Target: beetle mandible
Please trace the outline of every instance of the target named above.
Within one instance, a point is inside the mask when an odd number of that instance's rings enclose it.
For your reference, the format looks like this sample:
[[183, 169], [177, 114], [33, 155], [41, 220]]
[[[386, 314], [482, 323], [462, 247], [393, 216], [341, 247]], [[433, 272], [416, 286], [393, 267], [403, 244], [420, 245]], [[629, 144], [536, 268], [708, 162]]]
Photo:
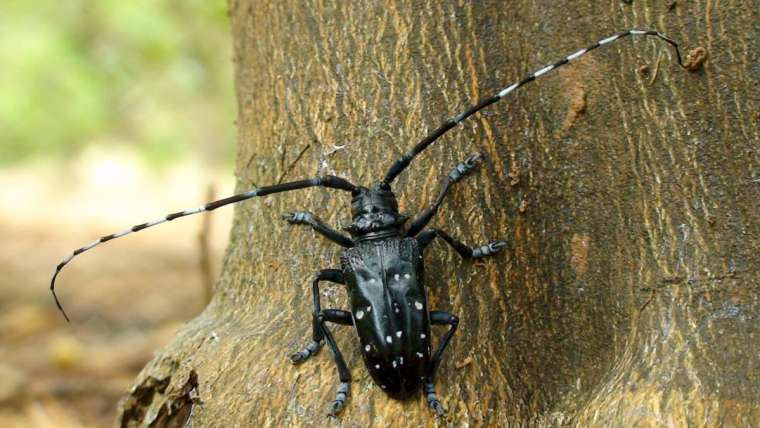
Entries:
[[[472, 115], [539, 77], [578, 58], [592, 50], [630, 35], [654, 36], [672, 45], [675, 49], [679, 65], [684, 66], [677, 43], [657, 31], [643, 30], [628, 30], [603, 39], [529, 75], [465, 111], [447, 120], [392, 164], [382, 180], [369, 187], [357, 186], [342, 178], [330, 175], [258, 188], [209, 203], [197, 208], [173, 213], [154, 221], [140, 224], [111, 235], [104, 236], [66, 256], [56, 267], [50, 285], [56, 305], [69, 321], [55, 293], [55, 281], [62, 268], [76, 256], [102, 243], [178, 218], [207, 211], [260, 196], [317, 186], [352, 192], [352, 223], [344, 228], [351, 237], [333, 229], [308, 212], [287, 213], [283, 218], [291, 224], [308, 225], [329, 240], [344, 247], [340, 269], [323, 269], [315, 275], [312, 284], [313, 297], [312, 340], [304, 349], [293, 354], [291, 359], [294, 364], [302, 363], [317, 353], [326, 342], [333, 353], [340, 381], [336, 398], [331, 404], [329, 414], [334, 415], [342, 410], [349, 394], [351, 374], [327, 324], [354, 326], [359, 338], [363, 359], [374, 381], [392, 398], [404, 399], [422, 388], [429, 407], [440, 416], [445, 412], [434, 390], [434, 378], [443, 354], [458, 326], [458, 317], [445, 311], [429, 310], [425, 291], [423, 251], [436, 238], [444, 239], [462, 258], [471, 259], [493, 255], [506, 247], [506, 242], [498, 241], [472, 248], [438, 228], [425, 229], [441, 205], [451, 186], [474, 168], [482, 156], [476, 153], [457, 165], [444, 180], [442, 188], [435, 202], [418, 216], [406, 228], [407, 217], [399, 213], [397, 201], [391, 185], [395, 178], [409, 166], [412, 160], [445, 133]], [[347, 286], [351, 311], [321, 308], [319, 286], [323, 280]], [[450, 327], [433, 350], [431, 336], [432, 325], [441, 325]]]

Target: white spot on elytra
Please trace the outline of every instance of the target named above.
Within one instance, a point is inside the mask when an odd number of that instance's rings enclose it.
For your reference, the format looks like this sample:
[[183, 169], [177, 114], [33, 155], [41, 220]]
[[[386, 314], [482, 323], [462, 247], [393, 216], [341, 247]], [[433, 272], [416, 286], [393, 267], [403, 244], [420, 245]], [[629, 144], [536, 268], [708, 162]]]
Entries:
[[402, 365], [403, 365], [404, 360], [403, 357], [400, 357], [400, 360], [399, 364]]
[[414, 304], [415, 306], [418, 310], [422, 310], [423, 308], [423, 304], [421, 302], [417, 301], [416, 300]]
[[387, 336], [386, 338], [386, 342], [388, 343], [392, 343], [392, 338], [391, 336]]
[[419, 352], [416, 352], [416, 355], [420, 358], [424, 357], [423, 356], [423, 354]]
[[364, 316], [364, 311], [360, 310], [358, 310], [355, 315], [356, 319], [362, 319]]
[[406, 273], [405, 275], [404, 273], [404, 278], [406, 279], [410, 279], [410, 274]]
[[425, 333], [421, 333], [420, 336], [423, 340], [424, 339], [426, 338], [426, 334]]
[[372, 308], [371, 306], [367, 306], [366, 311], [367, 313], [371, 312]]
[[375, 283], [376, 281], [376, 279], [374, 278], [372, 278], [368, 281], [371, 283]]
[[394, 280], [398, 281], [400, 279], [400, 275], [399, 274], [395, 274], [394, 276]]
[[395, 313], [399, 313], [400, 311], [400, 310], [397, 306], [394, 310]]
[[371, 345], [367, 344], [365, 347], [365, 351], [368, 352], [371, 350]]
[[380, 369], [380, 365], [379, 364], [375, 364], [375, 369]]
[[397, 330], [396, 335], [399, 339], [402, 335], [404, 333], [401, 331], [398, 331]]
[[386, 389], [386, 385], [381, 385], [382, 390], [383, 389]]
[[392, 361], [392, 365], [395, 369], [397, 367], [397, 363], [394, 359], [394, 361]]

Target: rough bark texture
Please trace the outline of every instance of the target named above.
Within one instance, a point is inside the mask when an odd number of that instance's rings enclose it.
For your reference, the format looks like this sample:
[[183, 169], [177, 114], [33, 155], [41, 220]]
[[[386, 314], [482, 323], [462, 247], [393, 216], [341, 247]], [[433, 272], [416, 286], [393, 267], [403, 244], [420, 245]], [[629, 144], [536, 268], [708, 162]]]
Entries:
[[[122, 426], [179, 426], [189, 417], [193, 426], [559, 426], [749, 426], [760, 420], [760, 225], [759, 11], [758, 1], [633, 2], [611, 1], [501, 1], [325, 2], [235, 0], [231, 3], [239, 110], [238, 189], [331, 172], [365, 185], [379, 178], [393, 159], [441, 121], [530, 72], [619, 29], [658, 28], [690, 49], [704, 46], [710, 57], [698, 72], [681, 70], [668, 46], [651, 39], [631, 38], [600, 50], [520, 91], [456, 128], [428, 151], [396, 182], [403, 211], [415, 214], [432, 201], [440, 180], [454, 164], [477, 150], [488, 157], [477, 173], [458, 184], [434, 222], [473, 244], [504, 237], [512, 243], [509, 252], [479, 263], [462, 262], [450, 249], [436, 243], [427, 256], [431, 306], [460, 315], [460, 328], [440, 370], [437, 385], [449, 416], [437, 421], [421, 399], [394, 402], [374, 386], [363, 368], [352, 329], [334, 328], [355, 379], [347, 409], [338, 420], [324, 416], [338, 381], [329, 349], [297, 368], [286, 357], [310, 338], [310, 274], [321, 268], [338, 266], [339, 249], [304, 227], [289, 227], [278, 217], [289, 210], [310, 210], [334, 225], [350, 220], [348, 194], [313, 188], [238, 205], [223, 273], [211, 305], [145, 368], [122, 405]], [[324, 307], [347, 307], [341, 286], [327, 287]]]

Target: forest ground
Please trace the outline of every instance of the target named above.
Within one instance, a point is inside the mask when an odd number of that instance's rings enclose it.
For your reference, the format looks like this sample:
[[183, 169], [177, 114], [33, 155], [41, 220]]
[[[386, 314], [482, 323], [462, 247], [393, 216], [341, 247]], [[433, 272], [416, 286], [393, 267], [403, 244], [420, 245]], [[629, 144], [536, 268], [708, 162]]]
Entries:
[[[104, 245], [75, 259], [61, 274], [56, 288], [72, 321], [68, 325], [55, 307], [48, 289], [50, 274], [64, 255], [104, 234], [111, 233], [173, 211], [198, 205], [205, 200], [206, 184], [194, 165], [182, 165], [158, 177], [145, 175], [123, 163], [108, 164], [108, 170], [85, 181], [76, 171], [87, 170], [88, 162], [61, 173], [44, 166], [0, 171], [0, 256], [0, 427], [68, 427], [112, 426], [119, 398], [127, 392], [134, 378], [156, 350], [168, 342], [183, 323], [193, 318], [206, 305], [206, 290], [199, 265], [200, 249], [198, 235], [203, 225], [200, 216], [162, 226]], [[212, 266], [212, 277], [216, 280], [233, 210], [213, 212], [209, 256]], [[219, 198], [230, 191], [231, 183], [217, 183]]]

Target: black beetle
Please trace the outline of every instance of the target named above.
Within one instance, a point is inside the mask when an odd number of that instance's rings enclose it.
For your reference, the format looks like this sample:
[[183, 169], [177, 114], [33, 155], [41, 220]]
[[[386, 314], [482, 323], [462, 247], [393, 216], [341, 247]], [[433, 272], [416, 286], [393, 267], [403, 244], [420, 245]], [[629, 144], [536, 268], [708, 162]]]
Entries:
[[[476, 258], [495, 254], [506, 246], [505, 241], [498, 241], [472, 249], [439, 229], [423, 230], [439, 208], [451, 185], [468, 173], [480, 159], [480, 155], [474, 155], [456, 166], [444, 181], [442, 189], [435, 202], [406, 227], [407, 217], [399, 213], [398, 205], [390, 184], [416, 156], [454, 126], [480, 110], [498, 101], [519, 87], [556, 68], [562, 66], [596, 48], [630, 35], [654, 36], [672, 45], [675, 49], [679, 64], [683, 67], [678, 44], [656, 31], [629, 30], [601, 40], [533, 73], [445, 122], [392, 164], [383, 180], [368, 188], [354, 185], [338, 176], [327, 176], [263, 187], [212, 202], [198, 208], [170, 214], [156, 221], [140, 224], [120, 232], [102, 237], [67, 256], [55, 269], [50, 286], [56, 304], [68, 321], [54, 290], [55, 280], [60, 271], [74, 257], [104, 242], [172, 220], [260, 196], [317, 186], [350, 191], [352, 195], [352, 223], [345, 229], [351, 234], [350, 238], [324, 224], [310, 212], [294, 212], [283, 216], [289, 223], [308, 225], [330, 240], [346, 248], [341, 257], [341, 269], [327, 269], [317, 272], [312, 284], [314, 304], [313, 321], [313, 341], [290, 357], [296, 365], [316, 354], [326, 340], [334, 355], [341, 383], [329, 414], [334, 415], [342, 409], [349, 393], [350, 373], [326, 323], [355, 326], [360, 340], [365, 364], [375, 382], [391, 397], [404, 400], [422, 386], [429, 405], [438, 415], [443, 415], [443, 409], [434, 391], [434, 376], [443, 353], [457, 328], [458, 319], [455, 315], [441, 311], [429, 310], [425, 293], [423, 251], [437, 236], [448, 243], [464, 258]], [[352, 311], [320, 308], [319, 281], [329, 281], [347, 286]], [[448, 325], [449, 329], [432, 352], [430, 325]]]
[[[374, 381], [392, 398], [403, 399], [416, 392], [423, 383], [429, 405], [440, 415], [444, 411], [434, 392], [433, 375], [448, 343], [457, 328], [458, 317], [446, 312], [428, 310], [424, 281], [423, 249], [436, 237], [444, 238], [464, 258], [476, 258], [494, 254], [506, 246], [506, 242], [498, 241], [472, 249], [437, 228], [419, 233], [434, 215], [450, 186], [473, 168], [481, 155], [473, 155], [452, 170], [436, 203], [424, 212], [405, 230], [407, 217], [399, 213], [396, 198], [387, 182], [378, 182], [370, 188], [356, 187], [352, 190], [352, 222], [346, 229], [353, 237], [349, 239], [325, 225], [309, 212], [298, 212], [285, 215], [285, 219], [293, 224], [307, 224], [333, 241], [347, 247], [341, 257], [341, 269], [326, 269], [317, 273], [313, 282], [313, 341], [303, 350], [290, 356], [294, 363], [301, 363], [319, 351], [325, 338], [334, 354], [341, 382], [336, 399], [331, 406], [330, 414], [334, 415], [341, 410], [349, 392], [350, 372], [325, 322], [355, 326], [361, 345], [362, 356]], [[320, 309], [319, 281], [328, 281], [346, 285], [352, 310]], [[433, 354], [430, 325], [450, 325], [449, 329]]]

